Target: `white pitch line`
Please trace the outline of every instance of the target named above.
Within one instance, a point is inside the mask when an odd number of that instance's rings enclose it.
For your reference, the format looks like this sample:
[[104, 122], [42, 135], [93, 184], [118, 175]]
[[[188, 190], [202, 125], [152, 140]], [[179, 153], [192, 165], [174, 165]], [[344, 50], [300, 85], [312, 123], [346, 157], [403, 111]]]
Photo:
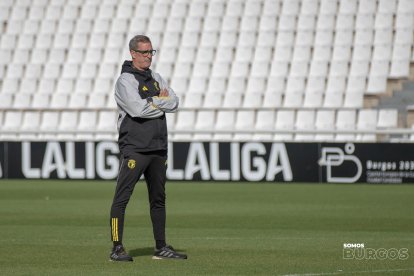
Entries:
[[377, 270], [357, 271], [341, 271], [335, 272], [315, 273], [295, 274], [285, 274], [280, 276], [316, 276], [335, 275], [339, 275], [351, 273], [355, 274], [374, 273], [388, 273], [397, 272], [410, 271], [414, 271], [414, 268], [407, 268], [405, 269], [401, 269], [381, 270]]

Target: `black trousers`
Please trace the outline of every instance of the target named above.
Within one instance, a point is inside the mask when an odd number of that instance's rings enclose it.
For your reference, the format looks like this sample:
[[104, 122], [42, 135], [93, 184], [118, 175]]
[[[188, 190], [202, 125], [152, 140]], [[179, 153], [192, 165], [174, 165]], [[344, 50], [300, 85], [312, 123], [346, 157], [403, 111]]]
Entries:
[[150, 214], [153, 227], [154, 240], [165, 240], [165, 225], [166, 221], [165, 196], [166, 171], [167, 161], [167, 151], [156, 151], [158, 152], [140, 153], [134, 153], [125, 155], [121, 155], [120, 162], [120, 166], [118, 178], [110, 214], [111, 238], [112, 242], [122, 242], [124, 224], [125, 210], [136, 184], [142, 175], [144, 174], [147, 186], [150, 205]]

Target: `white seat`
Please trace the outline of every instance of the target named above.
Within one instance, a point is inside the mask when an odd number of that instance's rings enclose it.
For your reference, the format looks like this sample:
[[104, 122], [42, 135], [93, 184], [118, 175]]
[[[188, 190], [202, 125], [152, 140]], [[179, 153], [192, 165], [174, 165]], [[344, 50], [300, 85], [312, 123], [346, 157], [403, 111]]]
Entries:
[[262, 15], [259, 20], [260, 20], [259, 25], [259, 32], [263, 32], [274, 31], [277, 25], [277, 17], [272, 15], [266, 16], [267, 15]]
[[187, 14], [187, 12], [188, 6], [186, 2], [177, 2], [173, 1], [171, 5], [171, 10], [170, 15], [173, 17], [184, 18]]
[[193, 77], [199, 78], [203, 78], [204, 79], [209, 77], [210, 75], [210, 63], [205, 63], [198, 62], [194, 64], [194, 67], [192, 73]]
[[6, 34], [2, 34], [0, 45], [1, 50], [2, 49], [9, 50], [13, 50], [16, 48], [17, 40], [17, 39], [16, 35]]
[[413, 42], [413, 30], [411, 29], [397, 29], [395, 33], [394, 39], [394, 43], [397, 44], [412, 44]]
[[29, 13], [28, 17], [33, 20], [40, 20], [44, 18], [45, 16], [45, 6], [36, 5], [32, 5], [29, 9]]
[[[4, 121], [1, 127], [2, 132], [3, 131], [10, 131], [15, 132], [17, 133], [20, 129], [23, 115], [23, 111], [6, 111], [4, 114]], [[14, 136], [13, 134], [8, 137], [12, 138]], [[4, 137], [5, 135], [3, 134], [3, 139], [9, 136]]]
[[40, 133], [39, 138], [42, 139], [50, 139], [55, 140], [57, 139], [57, 135], [55, 133], [51, 134], [41, 133], [43, 132], [47, 132], [56, 131], [58, 127], [59, 123], [60, 112], [58, 111], [47, 111], [47, 110], [42, 112], [41, 116]]
[[70, 95], [69, 104], [69, 108], [84, 108], [86, 105], [86, 97], [88, 96], [81, 94], [72, 94], [74, 95]]
[[356, 21], [355, 26], [356, 30], [373, 29], [374, 27], [375, 22], [374, 18], [374, 14], [363, 14], [359, 13], [356, 17]]
[[329, 75], [332, 76], [340, 76], [345, 77], [347, 74], [348, 76], [348, 62], [342, 61], [332, 61], [330, 67]]
[[249, 93], [245, 94], [242, 107], [254, 108], [258, 108], [262, 106], [262, 95], [257, 93]]
[[276, 41], [276, 35], [274, 31], [260, 31], [257, 38], [257, 46], [273, 46], [275, 41]]
[[129, 27], [129, 24], [128, 19], [124, 18], [117, 18], [112, 20], [112, 24], [110, 30], [110, 34], [123, 34], [127, 32]]
[[192, 17], [202, 17], [205, 15], [206, 11], [206, 7], [205, 3], [201, 2], [191, 2], [189, 8], [188, 15]]
[[178, 58], [177, 62], [180, 63], [190, 63], [194, 62], [196, 49], [193, 47], [181, 47], [179, 50], [178, 54]]
[[293, 49], [291, 46], [276, 46], [273, 60], [276, 61], [283, 61], [290, 62], [292, 57]]
[[345, 95], [344, 100], [343, 107], [348, 108], [361, 108], [363, 107], [364, 91], [353, 91], [351, 92], [346, 92]]
[[358, 10], [358, 14], [372, 14], [376, 13], [377, 9], [377, 1], [375, 0], [367, 0], [363, 1], [360, 1], [359, 3]]
[[338, 14], [337, 16], [335, 29], [336, 31], [336, 32], [344, 30], [353, 30], [354, 28], [354, 17], [353, 15], [345, 14]]
[[[171, 48], [175, 50], [175, 48], [178, 48], [180, 44], [180, 33], [178, 32], [167, 32], [164, 34], [163, 41], [162, 47], [164, 51], [165, 47], [166, 49]], [[162, 53], [163, 51], [161, 51], [161, 55]]]
[[275, 127], [276, 133], [273, 139], [277, 141], [289, 141], [293, 139], [293, 134], [288, 132], [286, 133], [282, 133], [277, 131], [280, 130], [285, 131], [294, 130], [295, 122], [295, 111], [291, 110], [281, 110], [277, 112], [276, 119]]
[[96, 77], [97, 73], [97, 65], [95, 64], [86, 63], [82, 63], [80, 69], [79, 77], [82, 78], [91, 79]]
[[306, 93], [310, 92], [311, 93], [318, 92], [320, 93], [325, 91], [325, 86], [326, 80], [324, 76], [311, 76], [307, 78], [306, 90], [305, 88]]
[[84, 57], [83, 54], [84, 54], [82, 49], [78, 49], [74, 48], [73, 49], [69, 49], [67, 57], [67, 63], [72, 64], [79, 64], [83, 62], [84, 61]]
[[327, 91], [327, 93], [325, 93], [325, 96], [323, 106], [329, 108], [337, 108], [342, 107], [343, 103], [343, 92], [339, 91]]
[[40, 24], [39, 20], [33, 20], [29, 19], [24, 22], [24, 24], [22, 32], [25, 34], [29, 34], [33, 35], [39, 33], [40, 29]]
[[242, 77], [230, 77], [228, 81], [226, 93], [236, 93], [243, 94], [246, 88], [246, 78]]
[[279, 46], [293, 46], [294, 44], [295, 35], [293, 31], [279, 31], [277, 36], [276, 39], [276, 45]]
[[397, 12], [399, 13], [403, 13], [405, 12], [412, 13], [414, 12], [414, 8], [411, 1], [409, 0], [400, 0], [398, 1]]
[[289, 77], [306, 77], [308, 74], [308, 62], [306, 61], [292, 61], [290, 68]]
[[307, 61], [307, 62], [311, 60], [311, 47], [309, 46], [296, 46], [294, 49], [292, 60], [293, 61]]
[[93, 81], [90, 79], [89, 79], [80, 78], [76, 80], [76, 83], [73, 91], [74, 91], [75, 94], [84, 94], [82, 95], [88, 94], [92, 91], [93, 85]]
[[[320, 13], [317, 20], [316, 27], [317, 30], [334, 30], [335, 26], [335, 22], [336, 14], [322, 14]], [[330, 1], [331, 3], [335, 3], [336, 4], [334, 1]], [[322, 5], [321, 8], [322, 10]]]
[[313, 60], [324, 61], [329, 61], [331, 58], [331, 47], [329, 46], [320, 46], [320, 45], [314, 47], [313, 56]]
[[400, 61], [404, 60], [405, 61], [410, 59], [411, 53], [411, 48], [412, 48], [410, 44], [406, 44], [398, 45], [398, 44], [393, 46], [392, 57], [392, 61]]
[[288, 75], [288, 73], [289, 63], [284, 61], [273, 61], [271, 65], [270, 74], [270, 76], [281, 77], [287, 77]]
[[292, 0], [288, 1], [283, 1], [283, 4], [281, 12], [283, 14], [287, 14], [296, 15], [299, 13], [300, 1], [298, 0]]
[[398, 110], [396, 109], [380, 109], [378, 113], [378, 118], [377, 127], [380, 128], [392, 128], [397, 127], [398, 123]]
[[366, 77], [364, 76], [349, 76], [347, 84], [346, 92], [362, 92], [366, 90]]
[[238, 42], [238, 47], [254, 47], [256, 44], [256, 33], [252, 31], [243, 31], [239, 33]]
[[375, 17], [375, 21], [374, 26], [376, 30], [383, 29], [392, 29], [393, 27], [393, 22], [394, 18], [392, 17], [395, 16], [391, 13], [377, 13]]
[[[23, 115], [23, 119], [22, 124], [20, 130], [20, 134], [19, 139], [22, 140], [33, 140], [37, 138], [37, 135], [38, 129], [40, 125], [40, 121], [41, 117], [40, 112], [36, 111], [25, 111]], [[31, 133], [26, 133], [29, 132]]]
[[[10, 108], [12, 106], [13, 100], [13, 94], [11, 93], [0, 93], [0, 109], [6, 108]], [[1, 124], [1, 120], [0, 122]]]
[[12, 58], [12, 52], [11, 50], [1, 49], [0, 50], [0, 64], [4, 64], [3, 65], [10, 63], [8, 62], [11, 62]]
[[70, 35], [66, 33], [58, 33], [54, 36], [53, 47], [56, 49], [63, 49], [65, 50], [69, 48], [70, 46]]
[[[109, 49], [113, 50], [112, 48], [117, 51], [120, 52], [119, 49], [121, 49], [124, 47], [124, 43], [125, 39], [124, 38], [124, 34], [119, 32], [112, 32], [114, 33], [109, 33], [107, 40], [106, 48], [111, 48]], [[117, 56], [119, 59], [119, 54]], [[105, 50], [110, 50], [108, 49], [107, 49]]]
[[392, 43], [393, 34], [393, 30], [391, 29], [377, 29], [375, 30], [374, 41], [374, 45], [391, 45]]
[[407, 77], [409, 76], [410, 60], [393, 60], [391, 63], [389, 77], [394, 78], [402, 78]]
[[225, 9], [225, 3], [220, 1], [211, 1], [208, 3], [207, 12], [207, 18], [210, 17], [220, 17], [224, 15]]
[[264, 96], [263, 103], [263, 107], [267, 107], [274, 108], [282, 107], [282, 93], [273, 92], [267, 91], [265, 95]]
[[325, 14], [331, 15], [337, 13], [337, 7], [338, 9], [337, 1], [325, 0], [321, 0], [319, 9], [319, 13], [324, 15]]
[[133, 17], [134, 7], [132, 3], [134, 3], [135, 2], [127, 3], [123, 3], [122, 0], [120, 4], [117, 0], [116, 2], [117, 5], [116, 18], [131, 18]]
[[297, 30], [300, 31], [314, 31], [315, 29], [316, 23], [316, 19], [315, 15], [303, 14], [301, 13], [298, 18], [297, 26]]
[[[255, 121], [255, 111], [238, 111], [236, 115], [235, 128], [239, 131], [248, 130], [252, 130], [254, 129]], [[237, 141], [248, 141], [252, 138], [253, 134], [251, 133], [235, 133], [234, 137], [233, 139]]]
[[[359, 130], [366, 131], [375, 130], [377, 126], [377, 119], [378, 111], [373, 109], [362, 109], [358, 112], [357, 125], [357, 129]], [[366, 133], [362, 134], [357, 134], [356, 136], [356, 140], [361, 141], [372, 141], [372, 142], [376, 141], [376, 137], [375, 133]]]
[[281, 94], [285, 92], [285, 84], [286, 82], [285, 77], [274, 76], [270, 76], [267, 83], [266, 93], [270, 92], [273, 93], [277, 93]]
[[69, 96], [65, 94], [53, 94], [51, 98], [50, 107], [53, 108], [64, 108], [68, 106], [69, 100]]
[[314, 91], [310, 92], [306, 92], [304, 96], [303, 105], [303, 107], [310, 108], [322, 107], [322, 105], [324, 93], [319, 91]]
[[264, 1], [262, 10], [262, 14], [265, 15], [279, 15], [281, 10], [281, 1], [277, 0], [279, 1]]
[[92, 34], [100, 34], [104, 35], [108, 33], [109, 33], [110, 27], [110, 19], [104, 18], [96, 18], [95, 21], [92, 32]]
[[56, 87], [55, 79], [41, 78], [39, 81], [38, 89], [37, 93], [50, 95], [54, 93], [55, 93], [55, 85]]
[[275, 111], [271, 110], [258, 110], [256, 114], [256, 120], [254, 129], [260, 131], [269, 131], [269, 133], [254, 133], [252, 139], [252, 140], [257, 141], [269, 141], [271, 140], [273, 136], [270, 131], [274, 130], [275, 124]]
[[[76, 138], [79, 139], [85, 140], [89, 140], [93, 139], [93, 135], [92, 132], [94, 132], [96, 127], [97, 121], [97, 112], [95, 111], [80, 111], [79, 118], [79, 122], [77, 128]], [[81, 133], [83, 132], [91, 132], [89, 133]]]
[[203, 106], [202, 104], [203, 102], [203, 97], [204, 95], [200, 93], [193, 93], [191, 94], [187, 93], [182, 104], [183, 107], [194, 108], [199, 108]]
[[193, 48], [198, 47], [199, 41], [199, 33], [197, 32], [184, 32], [182, 38], [181, 43], [182, 47], [191, 47]]
[[279, 18], [278, 30], [281, 31], [291, 31], [295, 30], [296, 26], [296, 16], [294, 15], [287, 15], [282, 14]]
[[203, 106], [207, 108], [214, 108], [221, 107], [222, 105], [222, 93], [207, 93], [205, 96]]
[[372, 62], [379, 61], [389, 61], [391, 60], [392, 46], [390, 45], [375, 45], [373, 50], [372, 61]]
[[112, 80], [113, 79], [105, 78], [97, 78], [95, 81], [94, 87], [93, 90], [93, 94], [101, 94], [108, 95], [113, 91]]
[[20, 79], [24, 74], [24, 65], [20, 64], [12, 64], [13, 65], [9, 65], [7, 68], [6, 78], [13, 79]]
[[336, 46], [333, 48], [332, 59], [333, 60], [351, 61], [351, 47], [349, 46]]
[[[218, 111], [217, 116], [215, 128], [215, 130], [224, 131], [234, 130], [235, 122], [235, 111]], [[229, 132], [230, 133], [217, 133], [217, 131], [214, 135], [213, 140], [225, 140], [230, 141], [234, 135]]]
[[[335, 111], [331, 110], [317, 110], [316, 115], [315, 124], [316, 130], [325, 131], [334, 131], [335, 129]], [[316, 141], [333, 141], [334, 139], [334, 134], [328, 133], [316, 133], [314, 139]]]
[[269, 63], [266, 61], [260, 62], [262, 61], [257, 61], [252, 63], [250, 72], [250, 76], [255, 77], [264, 78], [262, 77], [267, 77], [269, 73]]
[[368, 75], [369, 67], [369, 61], [353, 61], [351, 64], [351, 65], [349, 73], [350, 76], [361, 76], [365, 77]]
[[110, 79], [114, 78], [117, 74], [116, 70], [117, 66], [118, 65], [107, 63], [101, 63], [99, 69], [97, 77], [99, 78]]
[[[296, 116], [295, 128], [298, 130], [307, 131], [313, 130], [315, 126], [315, 111], [313, 110], [298, 110]], [[295, 141], [312, 141], [314, 136], [316, 136], [312, 133], [307, 134], [305, 133], [297, 133], [294, 138]]]
[[103, 62], [104, 62], [107, 64], [118, 64], [120, 60], [120, 52], [118, 49], [114, 48], [107, 48], [109, 49], [105, 49], [104, 54], [104, 58]]
[[218, 43], [219, 49], [223, 47], [236, 47], [237, 43], [237, 33], [232, 31], [233, 32], [226, 31], [224, 31], [220, 33], [220, 35]]
[[336, 30], [334, 41], [334, 45], [337, 46], [349, 46], [353, 44], [354, 37], [354, 33], [353, 30], [349, 30], [347, 29], [345, 30]]
[[47, 94], [43, 94], [37, 93], [33, 95], [32, 103], [32, 107], [35, 108], [40, 108], [45, 109], [49, 107], [49, 95]]
[[91, 94], [89, 97], [88, 103], [88, 107], [94, 109], [105, 108], [107, 105], [107, 96], [104, 94]]
[[291, 91], [293, 92], [286, 93], [284, 99], [283, 106], [289, 108], [299, 108], [303, 106], [303, 92], [297, 91]]
[[187, 17], [185, 21], [184, 28], [184, 32], [201, 32], [202, 28], [202, 18], [200, 17]]
[[193, 93], [191, 94], [199, 93], [203, 93], [207, 90], [208, 84], [207, 84], [208, 82], [206, 77], [194, 77], [190, 79], [190, 81], [188, 91], [188, 93]]
[[250, 67], [248, 62], [237, 62], [237, 61], [232, 64], [232, 68], [230, 74], [231, 77], [246, 77], [249, 75]]
[[242, 104], [243, 94], [239, 92], [240, 93], [234, 92], [227, 92], [224, 96], [223, 107], [237, 108], [238, 107], [242, 106]]
[[[213, 111], [198, 111], [195, 125], [195, 129], [200, 130], [213, 130], [215, 125], [215, 112]], [[212, 133], [195, 133], [193, 137], [193, 140], [211, 140], [213, 136]]]
[[71, 140], [75, 137], [78, 123], [78, 112], [76, 111], [63, 111], [61, 112], [60, 121], [58, 127], [59, 132], [57, 136], [58, 140]]
[[[210, 17], [206, 17], [204, 22], [203, 27], [204, 27], [203, 32], [219, 32], [221, 29], [222, 22], [222, 18], [221, 17], [213, 16], [208, 16]], [[178, 30], [181, 31], [181, 30], [182, 29]]]
[[286, 89], [286, 94], [288, 94], [292, 92], [296, 92], [303, 93], [305, 90], [305, 78], [303, 77], [297, 77], [289, 76], [287, 80]]
[[117, 116], [116, 112], [110, 111], [100, 111], [98, 117], [98, 121], [97, 126], [96, 128], [97, 132], [95, 136], [96, 139], [111, 140], [113, 140], [116, 132], [117, 132], [117, 120], [118, 116]]
[[371, 62], [371, 66], [369, 75], [372, 76], [384, 76], [384, 77], [388, 76], [389, 70], [389, 63], [388, 61], [380, 60], [374, 60]]
[[357, 10], [357, 0], [351, 0], [347, 1], [340, 1], [339, 4], [339, 13], [342, 14], [355, 14]]
[[253, 32], [257, 31], [259, 24], [258, 17], [256, 16], [245, 16], [241, 18], [240, 31], [245, 32]]
[[315, 77], [324, 77], [328, 75], [328, 62], [324, 61], [319, 61], [315, 60], [317, 61], [312, 61], [310, 65], [309, 74], [310, 77], [314, 76]]
[[333, 39], [333, 31], [331, 30], [317, 30], [315, 34], [315, 38], [314, 43], [315, 46], [328, 46], [332, 45]]
[[243, 3], [238, 1], [229, 1], [227, 4], [225, 14], [227, 16], [241, 16], [243, 13]]
[[364, 61], [368, 61], [371, 60], [371, 47], [369, 47], [361, 45], [356, 45], [358, 46], [354, 46], [352, 58], [352, 60]]
[[171, 81], [171, 87], [173, 87], [176, 94], [179, 95], [185, 94], [187, 92], [188, 82], [188, 77], [173, 77]]
[[215, 31], [207, 31], [201, 33], [200, 46], [203, 47], [217, 47], [217, 46], [219, 42], [219, 33]]
[[248, 79], [248, 82], [246, 91], [246, 95], [250, 94], [254, 94], [259, 95], [264, 94], [266, 90], [266, 78], [268, 77], [252, 77]]
[[37, 79], [27, 78], [23, 78], [20, 84], [20, 93], [29, 94], [35, 94], [37, 90]]
[[[177, 114], [177, 121], [175, 125], [175, 130], [182, 131], [189, 130], [193, 130], [194, 128], [195, 123], [196, 113], [195, 111], [182, 111]], [[179, 140], [187, 140], [191, 139], [192, 135], [193, 134], [187, 133], [178, 133], [174, 135], [174, 139]]]
[[18, 92], [19, 90], [19, 81], [18, 79], [14, 79], [6, 78], [3, 80], [2, 87], [2, 93], [6, 93], [13, 94]]
[[214, 60], [215, 50], [214, 48], [210, 47], [200, 47], [197, 52], [196, 58], [196, 62], [199, 63], [210, 63]]
[[114, 12], [116, 8], [112, 5], [108, 5], [104, 4], [99, 7], [98, 18], [105, 19], [112, 19], [114, 16]]
[[90, 5], [88, 2], [88, 4], [82, 5], [80, 14], [80, 18], [87, 19], [93, 19], [97, 17], [98, 6], [94, 5]]
[[[336, 122], [336, 126], [337, 130], [349, 130], [347, 131], [355, 130], [356, 126], [356, 110], [338, 110], [337, 115]], [[355, 138], [355, 134], [341, 133], [340, 133], [336, 135], [335, 140], [338, 141], [353, 141]]]
[[387, 81], [387, 76], [380, 76], [370, 75], [368, 81], [366, 94], [380, 94], [385, 92], [386, 91]]

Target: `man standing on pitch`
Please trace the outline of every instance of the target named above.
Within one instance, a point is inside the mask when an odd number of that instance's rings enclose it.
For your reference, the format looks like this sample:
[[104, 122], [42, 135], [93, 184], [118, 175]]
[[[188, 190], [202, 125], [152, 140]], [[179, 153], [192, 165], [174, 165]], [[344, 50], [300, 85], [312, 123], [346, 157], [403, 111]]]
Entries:
[[179, 102], [178, 98], [161, 76], [149, 69], [152, 62], [152, 57], [157, 52], [152, 48], [152, 44], [148, 36], [138, 35], [130, 39], [129, 46], [132, 61], [124, 61], [122, 68], [122, 72], [115, 85], [115, 97], [119, 113], [118, 122], [120, 158], [120, 168], [110, 215], [111, 237], [113, 248], [109, 258], [114, 261], [133, 261], [132, 257], [128, 255], [122, 243], [125, 210], [136, 184], [140, 178], [144, 174], [148, 190], [150, 206], [150, 212], [155, 242], [155, 251], [152, 259], [187, 259], [186, 255], [178, 253], [171, 246], [166, 244], [165, 231], [166, 216], [165, 203], [165, 192], [167, 157], [167, 126], [165, 112], [176, 112]]

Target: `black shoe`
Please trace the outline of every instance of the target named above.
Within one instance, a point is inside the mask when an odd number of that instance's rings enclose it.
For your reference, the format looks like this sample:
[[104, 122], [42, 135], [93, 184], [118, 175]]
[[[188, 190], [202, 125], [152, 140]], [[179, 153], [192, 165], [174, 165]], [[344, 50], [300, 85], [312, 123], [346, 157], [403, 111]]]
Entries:
[[160, 249], [156, 249], [152, 258], [153, 259], [187, 259], [187, 255], [180, 253], [176, 252], [172, 246], [168, 245], [165, 246]]
[[110, 260], [113, 261], [124, 261], [126, 262], [133, 261], [133, 258], [127, 254], [123, 245], [118, 245], [113, 248], [111, 253], [110, 256]]

